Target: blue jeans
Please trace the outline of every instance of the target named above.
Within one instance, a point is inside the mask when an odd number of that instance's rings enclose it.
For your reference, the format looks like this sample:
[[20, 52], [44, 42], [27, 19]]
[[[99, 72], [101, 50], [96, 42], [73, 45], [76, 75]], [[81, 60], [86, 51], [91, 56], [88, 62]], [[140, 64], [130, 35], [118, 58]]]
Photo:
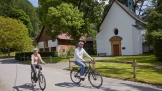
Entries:
[[83, 62], [79, 60], [75, 60], [74, 63], [79, 66], [81, 67], [80, 76], [84, 76], [85, 73], [88, 69], [87, 65]]

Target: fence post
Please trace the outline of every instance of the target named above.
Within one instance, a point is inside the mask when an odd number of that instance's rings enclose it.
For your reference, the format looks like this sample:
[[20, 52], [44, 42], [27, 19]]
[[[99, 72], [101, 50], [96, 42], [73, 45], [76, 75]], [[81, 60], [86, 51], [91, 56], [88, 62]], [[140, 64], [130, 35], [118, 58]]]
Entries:
[[50, 56], [50, 61], [52, 64], [52, 56]]
[[132, 66], [133, 68], [133, 78], [136, 78], [136, 68], [137, 64], [136, 60], [133, 60]]
[[71, 66], [71, 59], [69, 57], [69, 69]]
[[95, 70], [95, 58], [93, 58], [93, 67]]

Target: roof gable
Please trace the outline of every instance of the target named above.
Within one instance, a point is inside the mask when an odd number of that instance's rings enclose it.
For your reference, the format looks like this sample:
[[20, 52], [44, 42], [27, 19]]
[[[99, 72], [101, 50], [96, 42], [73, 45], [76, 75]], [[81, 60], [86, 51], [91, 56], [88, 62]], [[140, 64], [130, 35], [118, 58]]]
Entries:
[[112, 8], [113, 3], [117, 3], [117, 5], [118, 5], [130, 16], [135, 20], [142, 23], [142, 24], [146, 25], [146, 22], [138, 16], [132, 11], [127, 7], [116, 0], [113, 0], [111, 4], [109, 9], [108, 9], [106, 14], [102, 20], [99, 26], [100, 27], [108, 14], [110, 9]]

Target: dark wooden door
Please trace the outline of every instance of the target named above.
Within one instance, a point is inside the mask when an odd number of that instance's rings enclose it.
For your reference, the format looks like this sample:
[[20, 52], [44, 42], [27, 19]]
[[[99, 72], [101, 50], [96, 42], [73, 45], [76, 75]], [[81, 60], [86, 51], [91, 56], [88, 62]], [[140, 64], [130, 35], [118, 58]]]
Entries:
[[114, 46], [113, 44], [113, 52], [114, 56], [119, 56], [119, 44], [115, 44]]

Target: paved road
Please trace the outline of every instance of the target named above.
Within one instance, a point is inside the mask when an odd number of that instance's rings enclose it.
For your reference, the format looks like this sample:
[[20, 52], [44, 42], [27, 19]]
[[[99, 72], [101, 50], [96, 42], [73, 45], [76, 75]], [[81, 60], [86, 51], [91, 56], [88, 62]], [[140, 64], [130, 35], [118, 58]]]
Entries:
[[[103, 77], [104, 82], [101, 88], [99, 89], [93, 88], [90, 84], [87, 79], [79, 85], [76, 85], [71, 82], [69, 75], [69, 71], [63, 70], [59, 68], [55, 68], [54, 66], [47, 66], [48, 64], [46, 65], [42, 65], [43, 67], [43, 71], [42, 71], [46, 78], [47, 84], [45, 91], [162, 91], [162, 89], [153, 86], [149, 86], [144, 84], [126, 81], [108, 78]], [[30, 80], [30, 65], [19, 64], [19, 63], [14, 60], [10, 59], [8, 60], [4, 60], [0, 59], [0, 91], [40, 91], [38, 83], [37, 86], [33, 87]]]

